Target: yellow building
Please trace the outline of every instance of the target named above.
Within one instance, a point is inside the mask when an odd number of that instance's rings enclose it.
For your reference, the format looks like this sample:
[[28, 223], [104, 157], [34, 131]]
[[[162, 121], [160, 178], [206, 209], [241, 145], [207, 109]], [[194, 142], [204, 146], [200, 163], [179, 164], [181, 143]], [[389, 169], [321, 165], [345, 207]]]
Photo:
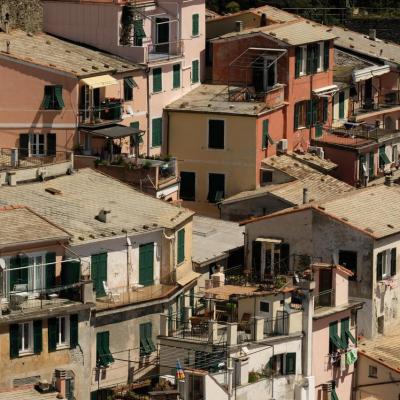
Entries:
[[181, 179], [180, 194], [185, 206], [201, 213], [212, 216], [219, 216], [218, 202], [237, 193], [258, 188], [264, 181], [260, 162], [267, 156], [276, 154], [276, 143], [281, 137], [283, 116], [282, 107], [268, 108], [265, 102], [230, 102], [226, 85], [202, 85], [166, 108], [169, 120], [168, 153], [172, 154], [178, 159]]

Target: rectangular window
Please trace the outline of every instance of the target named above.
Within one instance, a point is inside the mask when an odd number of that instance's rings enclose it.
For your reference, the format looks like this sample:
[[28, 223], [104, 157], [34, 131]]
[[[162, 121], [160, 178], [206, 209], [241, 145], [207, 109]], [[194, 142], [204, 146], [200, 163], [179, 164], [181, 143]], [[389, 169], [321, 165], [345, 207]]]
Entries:
[[179, 64], [174, 64], [173, 67], [173, 87], [174, 89], [182, 87], [181, 86], [181, 65]]
[[321, 72], [324, 71], [324, 55], [325, 55], [324, 51], [325, 45], [324, 47], [324, 42], [319, 42], [318, 45], [318, 59], [317, 72]]
[[125, 101], [129, 101], [133, 100], [133, 92], [134, 82], [132, 77], [124, 77], [124, 99]]
[[338, 104], [339, 110], [339, 119], [344, 119], [345, 117], [345, 93], [344, 91], [340, 91], [339, 94], [339, 100]]
[[191, 78], [192, 84], [198, 83], [199, 81], [199, 60], [193, 60], [192, 63], [192, 76]]
[[211, 203], [217, 203], [224, 199], [225, 195], [225, 174], [211, 173], [209, 175], [209, 187], [207, 200]]
[[341, 336], [340, 336], [342, 343], [347, 349], [350, 340], [354, 344], [356, 344], [356, 340], [350, 331], [350, 320], [349, 318], [345, 318], [341, 320]]
[[107, 253], [100, 253], [102, 254], [91, 255], [91, 272], [93, 284], [96, 293], [96, 297], [102, 297], [106, 296], [104, 285], [105, 281], [107, 284], [107, 271], [108, 257]]
[[143, 356], [147, 356], [154, 352], [156, 349], [156, 347], [153, 342], [152, 337], [152, 326], [151, 322], [146, 323], [140, 324], [139, 328], [140, 334], [140, 355]]
[[295, 77], [298, 78], [307, 74], [307, 46], [297, 46], [295, 52]]
[[261, 301], [260, 304], [260, 311], [263, 312], [269, 313], [269, 303], [264, 301]]
[[314, 43], [307, 46], [307, 74], [315, 74], [318, 70], [318, 66], [320, 61], [320, 57], [319, 50], [320, 52], [320, 47], [318, 43]]
[[45, 135], [43, 134], [31, 134], [30, 137], [30, 154], [33, 156], [41, 156], [45, 155]]
[[286, 353], [285, 356], [284, 360], [285, 364], [285, 370], [284, 368], [285, 374], [285, 375], [289, 375], [297, 373], [296, 372], [296, 353]]
[[162, 144], [162, 123], [163, 119], [161, 118], [156, 118], [152, 119], [152, 147], [160, 147]]
[[161, 92], [162, 90], [162, 69], [160, 68], [154, 68], [152, 73], [153, 79], [153, 93]]
[[57, 329], [58, 327], [57, 336], [57, 348], [65, 347], [69, 346], [69, 335], [70, 331], [69, 316], [63, 316], [61, 317], [57, 317]]
[[31, 320], [30, 322], [26, 322], [22, 323], [19, 324], [19, 330], [18, 334], [19, 340], [19, 355], [20, 355], [28, 353], [33, 353], [33, 323]]
[[199, 14], [193, 14], [192, 17], [192, 36], [198, 36], [199, 34]]
[[329, 354], [331, 354], [344, 347], [344, 345], [341, 339], [338, 335], [338, 323], [339, 322], [335, 321], [329, 324]]
[[329, 70], [330, 62], [330, 43], [329, 41], [325, 41], [324, 44], [324, 70], [327, 71]]
[[25, 322], [17, 324], [11, 324], [9, 328], [10, 352], [10, 358], [16, 358], [20, 356], [31, 354], [40, 354], [42, 350], [42, 320], [36, 320], [34, 321]]
[[182, 229], [178, 231], [177, 251], [177, 260], [178, 264], [184, 262], [185, 258], [185, 229]]
[[354, 275], [349, 278], [355, 280], [357, 275], [357, 252], [353, 251], [341, 250], [339, 250], [339, 265], [340, 265], [350, 270]]
[[392, 249], [388, 249], [377, 254], [377, 280], [379, 281], [388, 277], [396, 275], [397, 271], [397, 254], [396, 247]]
[[294, 130], [296, 130], [304, 128], [309, 126], [309, 118], [308, 105], [309, 101], [303, 101], [295, 104], [294, 121]]
[[96, 354], [97, 360], [96, 364], [101, 367], [106, 367], [115, 361], [110, 351], [109, 344], [109, 334], [108, 330], [103, 332], [98, 332], [96, 336]]
[[269, 183], [272, 183], [273, 177], [273, 172], [274, 171], [270, 170], [261, 169], [260, 172], [261, 175], [260, 180], [260, 185], [264, 186]]
[[369, 372], [368, 377], [373, 378], [377, 378], [378, 372], [378, 368], [376, 366], [370, 365], [369, 366]]
[[180, 174], [180, 197], [182, 200], [189, 201], [195, 201], [195, 188], [196, 174], [193, 172], [187, 172], [181, 171]]
[[64, 108], [64, 103], [62, 93], [62, 88], [64, 88], [60, 85], [48, 85], [44, 87], [44, 96], [41, 107], [46, 110], [60, 110]]
[[208, 148], [213, 149], [224, 149], [225, 124], [225, 120], [209, 120], [208, 123]]

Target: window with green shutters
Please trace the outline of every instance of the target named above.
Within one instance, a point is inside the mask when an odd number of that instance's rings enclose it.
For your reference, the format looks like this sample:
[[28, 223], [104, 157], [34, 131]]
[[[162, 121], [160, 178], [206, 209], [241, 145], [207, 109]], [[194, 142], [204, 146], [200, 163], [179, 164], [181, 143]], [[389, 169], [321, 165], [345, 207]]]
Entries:
[[125, 101], [129, 101], [133, 100], [133, 90], [134, 84], [133, 77], [129, 76], [131, 77], [124, 77], [123, 85], [124, 91], [124, 99]]
[[72, 285], [80, 282], [81, 270], [81, 265], [79, 261], [73, 260], [64, 260], [61, 267], [61, 285], [63, 286]]
[[9, 328], [9, 332], [10, 352], [10, 359], [18, 358], [19, 354], [20, 342], [21, 338], [19, 334], [19, 329], [20, 329], [18, 324], [10, 324]]
[[318, 71], [318, 67], [320, 54], [320, 47], [318, 43], [314, 43], [307, 46], [307, 74], [314, 74]]
[[152, 147], [160, 147], [162, 144], [162, 118], [156, 118], [152, 119]]
[[195, 197], [196, 189], [195, 190], [196, 174], [193, 172], [189, 172], [181, 171], [180, 174], [180, 197], [182, 200], [189, 201], [195, 201]]
[[191, 78], [192, 84], [198, 83], [199, 81], [199, 60], [193, 60], [192, 63], [192, 76]]
[[173, 87], [174, 89], [182, 87], [181, 86], [181, 64], [174, 64], [173, 67]]
[[335, 321], [329, 324], [329, 354], [331, 354], [338, 350], [344, 348], [344, 345], [341, 339], [338, 335], [338, 323], [339, 322]]
[[34, 321], [33, 322], [33, 350], [34, 354], [40, 354], [42, 351], [42, 320], [36, 320]]
[[40, 354], [42, 351], [42, 320], [36, 320], [34, 321], [25, 322], [17, 324], [11, 324], [9, 328], [10, 356], [11, 359], [16, 358], [22, 355], [32, 354]]
[[375, 175], [375, 169], [374, 152], [370, 152], [369, 155], [369, 177], [370, 179], [374, 177]]
[[192, 36], [198, 36], [199, 34], [199, 14], [193, 14], [192, 17]]
[[152, 285], [154, 281], [154, 242], [150, 242], [152, 243], [144, 244], [139, 246], [139, 284], [146, 286]]
[[381, 252], [377, 254], [377, 281], [381, 281], [383, 276], [383, 252]]
[[106, 295], [103, 282], [107, 282], [107, 253], [100, 253], [102, 254], [91, 255], [91, 269], [92, 279], [94, 287], [96, 293], [96, 297], [102, 297]]
[[77, 313], [72, 315], [67, 315], [48, 319], [48, 351], [53, 352], [60, 348], [63, 349], [67, 347], [71, 348], [75, 348], [78, 344], [78, 317]]
[[286, 353], [285, 358], [285, 373], [286, 375], [295, 374], [296, 372], [296, 353]]
[[152, 337], [152, 326], [151, 322], [146, 323], [140, 324], [139, 328], [140, 338], [140, 355], [143, 356], [147, 356], [156, 351], [156, 347], [153, 342]]
[[395, 276], [397, 273], [397, 252], [396, 248], [392, 248], [391, 250], [391, 254], [390, 258], [391, 262], [391, 276]]
[[224, 120], [220, 120], [210, 119], [208, 122], [208, 148], [213, 149], [224, 149], [225, 133], [225, 122]]
[[310, 118], [309, 101], [303, 101], [296, 103], [294, 109], [294, 130], [303, 129], [301, 128], [309, 127], [310, 125]]
[[161, 92], [162, 90], [162, 69], [160, 68], [154, 68], [152, 73], [153, 79], [153, 93]]
[[182, 229], [178, 231], [177, 253], [177, 260], [178, 264], [182, 263], [185, 259], [185, 229]]
[[350, 331], [350, 320], [349, 318], [345, 318], [341, 320], [341, 340], [346, 349], [348, 346], [350, 341], [354, 344], [356, 344], [356, 340]]
[[48, 321], [48, 352], [53, 352], [57, 350], [58, 327], [58, 323], [57, 318], [49, 318]]
[[345, 93], [346, 92], [343, 91], [339, 92], [339, 99], [338, 103], [339, 111], [339, 119], [344, 119], [345, 117]]
[[29, 257], [23, 255], [19, 255], [21, 256], [12, 257], [10, 260], [9, 286], [11, 291], [14, 290], [14, 286], [20, 284], [24, 284], [28, 285], [28, 275]]
[[63, 109], [65, 105], [64, 104], [62, 93], [62, 86], [60, 85], [49, 85], [44, 87], [44, 96], [41, 107], [46, 110], [59, 110]]
[[109, 343], [110, 341], [109, 334], [108, 330], [103, 332], [98, 332], [96, 336], [96, 349], [97, 365], [102, 367], [106, 367], [115, 361], [110, 351]]

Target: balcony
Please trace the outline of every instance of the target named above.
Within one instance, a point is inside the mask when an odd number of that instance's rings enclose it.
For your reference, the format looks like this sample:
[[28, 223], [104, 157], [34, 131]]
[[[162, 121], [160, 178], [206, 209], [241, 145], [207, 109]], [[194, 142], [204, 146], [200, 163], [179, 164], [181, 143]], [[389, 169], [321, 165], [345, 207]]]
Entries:
[[114, 124], [122, 120], [122, 100], [114, 98], [104, 98], [98, 106], [94, 107], [86, 107], [81, 110], [79, 116], [79, 126], [83, 128], [93, 128], [110, 125]]
[[324, 307], [334, 307], [335, 305], [335, 293], [334, 289], [330, 289], [328, 290], [322, 291], [317, 294], [314, 299], [314, 309], [316, 309]]
[[155, 44], [149, 44], [147, 47], [147, 61], [148, 63], [167, 60], [183, 56], [184, 48], [184, 44], [183, 40], [174, 41], [170, 42]]

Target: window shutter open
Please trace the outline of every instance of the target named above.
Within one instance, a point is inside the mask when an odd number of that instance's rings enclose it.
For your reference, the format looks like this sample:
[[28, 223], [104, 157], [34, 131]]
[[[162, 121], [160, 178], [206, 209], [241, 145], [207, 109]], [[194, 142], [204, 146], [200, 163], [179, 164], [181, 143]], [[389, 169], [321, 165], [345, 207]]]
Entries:
[[315, 99], [315, 98], [311, 100], [312, 110], [312, 126], [315, 126], [318, 121], [318, 111], [319, 99]]
[[67, 260], [62, 263], [61, 272], [61, 285], [65, 286], [67, 285], [71, 285], [79, 282], [80, 280], [80, 262], [78, 261], [69, 261]]
[[52, 87], [50, 86], [45, 86], [44, 89], [44, 97], [41, 106], [41, 108], [46, 110], [50, 108], [51, 99], [52, 95]]
[[342, 342], [345, 347], [346, 349], [348, 345], [348, 337], [347, 332], [349, 329], [349, 318], [346, 318], [341, 320], [341, 335], [340, 337]]
[[45, 259], [46, 263], [45, 272], [45, 289], [49, 289], [55, 286], [56, 282], [56, 253], [52, 252], [46, 254]]
[[28, 157], [29, 155], [29, 134], [20, 134], [19, 137], [19, 157]]
[[345, 93], [346, 92], [342, 91], [340, 92], [339, 93], [339, 119], [344, 119], [345, 117]]
[[391, 249], [391, 276], [395, 276], [397, 271], [396, 272], [397, 254], [396, 248], [392, 248], [394, 249]]
[[295, 54], [295, 77], [298, 78], [300, 77], [301, 69], [302, 65], [303, 51], [301, 47], [296, 47]]
[[63, 100], [62, 91], [62, 86], [60, 85], [58, 85], [54, 87], [54, 93], [56, 101], [58, 104], [58, 105], [57, 109], [61, 109], [64, 108], [65, 105]]
[[193, 14], [192, 17], [192, 36], [198, 36], [199, 34], [199, 14]]
[[70, 348], [76, 348], [79, 342], [78, 337], [78, 314], [73, 314], [71, 315], [70, 316]]
[[382, 252], [377, 254], [377, 281], [381, 281], [382, 280], [383, 266], [383, 254]]
[[48, 321], [48, 352], [52, 352], [56, 351], [58, 335], [58, 319], [56, 318], [49, 318]]
[[42, 320], [36, 320], [34, 321], [33, 322], [33, 344], [34, 354], [40, 354], [42, 351]]
[[179, 264], [185, 260], [185, 229], [180, 229], [182, 230], [178, 231], [178, 255], [177, 260]]
[[153, 242], [139, 246], [139, 283], [145, 286], [149, 286], [153, 284], [154, 280], [154, 242]]
[[10, 352], [10, 359], [13, 359], [18, 357], [19, 355], [19, 351], [21, 339], [21, 337], [19, 333], [19, 325], [17, 324], [11, 324], [9, 327], [9, 332]]
[[330, 43], [329, 41], [325, 41], [324, 44], [324, 69], [326, 72], [329, 68], [330, 58]]

